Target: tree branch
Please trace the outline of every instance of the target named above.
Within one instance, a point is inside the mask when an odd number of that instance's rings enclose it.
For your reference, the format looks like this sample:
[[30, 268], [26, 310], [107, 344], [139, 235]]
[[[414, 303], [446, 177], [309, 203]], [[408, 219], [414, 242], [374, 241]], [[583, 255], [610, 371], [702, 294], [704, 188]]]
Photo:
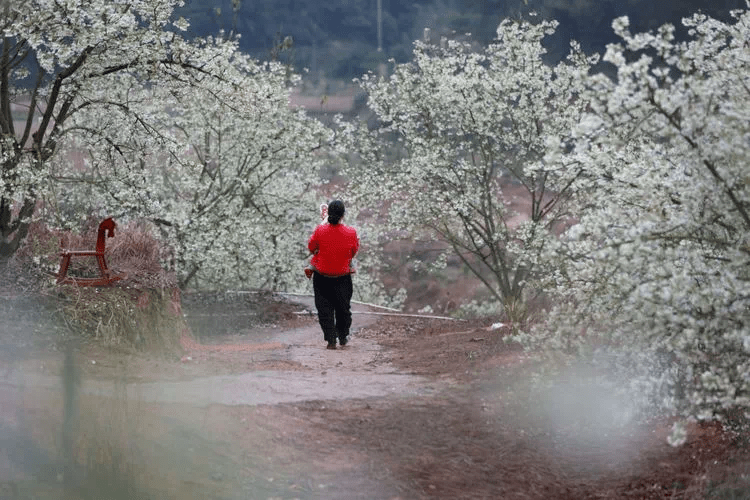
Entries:
[[31, 95], [30, 103], [23, 134], [19, 145], [23, 148], [31, 135], [31, 130], [35, 113], [38, 94], [43, 78], [44, 72], [39, 66], [37, 80]]
[[74, 74], [83, 64], [94, 47], [86, 47], [73, 64], [59, 73], [55, 79], [45, 111], [40, 126], [33, 136], [37, 145], [39, 151], [41, 152], [44, 135], [52, 117], [59, 95], [62, 84], [64, 80]]
[[[703, 157], [702, 162], [717, 182], [723, 186], [724, 191], [740, 214], [745, 224], [746, 229], [750, 231], [750, 216], [742, 203], [737, 197], [733, 190], [725, 179], [721, 175], [715, 165], [707, 159]], [[665, 117], [668, 121], [678, 132], [679, 136], [685, 140], [691, 148], [700, 151], [698, 144], [690, 137], [684, 134], [680, 125], [675, 116], [675, 113], [669, 114], [664, 109], [656, 100], [652, 91], [649, 99], [651, 103], [661, 115]]]
[[0, 124], [2, 127], [2, 134], [15, 137], [14, 127], [10, 104], [9, 77], [10, 79], [9, 54], [9, 41], [7, 37], [4, 37], [2, 45], [2, 53], [0, 61]]

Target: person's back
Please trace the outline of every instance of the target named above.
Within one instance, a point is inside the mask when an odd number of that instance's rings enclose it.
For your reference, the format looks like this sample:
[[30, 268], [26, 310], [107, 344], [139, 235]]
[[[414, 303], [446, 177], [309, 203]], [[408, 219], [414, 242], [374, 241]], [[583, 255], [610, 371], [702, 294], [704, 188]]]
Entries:
[[336, 349], [337, 338], [342, 346], [347, 345], [349, 332], [352, 320], [350, 304], [353, 292], [352, 273], [352, 260], [359, 250], [359, 243], [356, 230], [341, 223], [345, 213], [343, 201], [335, 200], [328, 204], [328, 224], [322, 224], [317, 227], [308, 241], [308, 248], [313, 255], [311, 262], [314, 295], [318, 317], [328, 349]]
[[315, 270], [324, 276], [343, 276], [352, 272], [351, 261], [359, 249], [359, 243], [356, 230], [341, 223], [335, 224], [322, 224], [318, 226], [309, 241], [308, 248], [314, 254], [311, 263]]

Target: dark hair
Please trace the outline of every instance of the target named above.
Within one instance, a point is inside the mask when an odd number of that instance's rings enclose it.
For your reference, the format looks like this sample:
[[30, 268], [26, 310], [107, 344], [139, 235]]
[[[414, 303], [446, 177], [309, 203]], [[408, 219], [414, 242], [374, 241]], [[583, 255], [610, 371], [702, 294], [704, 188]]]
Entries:
[[328, 208], [328, 222], [333, 225], [338, 224], [341, 219], [345, 214], [345, 210], [344, 203], [340, 200], [334, 200], [329, 203]]

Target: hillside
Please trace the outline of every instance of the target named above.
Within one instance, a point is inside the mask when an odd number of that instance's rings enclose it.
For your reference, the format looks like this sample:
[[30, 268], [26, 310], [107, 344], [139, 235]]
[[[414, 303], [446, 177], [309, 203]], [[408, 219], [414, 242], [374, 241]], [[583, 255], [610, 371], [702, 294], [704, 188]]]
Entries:
[[[294, 41], [292, 49], [276, 55], [291, 64], [298, 70], [309, 69], [308, 78], [316, 80], [321, 78], [351, 80], [392, 58], [399, 62], [410, 60], [413, 40], [422, 38], [425, 27], [429, 29], [436, 40], [442, 35], [470, 33], [479, 44], [487, 44], [494, 36], [496, 27], [504, 17], [527, 17], [532, 10], [547, 19], [557, 19], [561, 24], [554, 37], [548, 41], [549, 58], [556, 60], [566, 53], [571, 38], [579, 41], [587, 52], [603, 52], [607, 43], [615, 42], [610, 23], [617, 16], [628, 15], [634, 32], [654, 29], [667, 22], [677, 25], [681, 18], [699, 11], [721, 19], [726, 19], [730, 10], [744, 7], [745, 0], [669, 0], [654, 2], [644, 0], [604, 1], [586, 0], [563, 2], [556, 0], [415, 0], [404, 2], [389, 0], [331, 0], [324, 2], [313, 0], [189, 0], [176, 13], [191, 20], [191, 32], [198, 37], [215, 34], [222, 30], [241, 34], [240, 46], [246, 51], [261, 59], [274, 57], [275, 48], [289, 35]], [[378, 36], [378, 2], [382, 10], [381, 36]], [[383, 52], [377, 52], [379, 38]]]

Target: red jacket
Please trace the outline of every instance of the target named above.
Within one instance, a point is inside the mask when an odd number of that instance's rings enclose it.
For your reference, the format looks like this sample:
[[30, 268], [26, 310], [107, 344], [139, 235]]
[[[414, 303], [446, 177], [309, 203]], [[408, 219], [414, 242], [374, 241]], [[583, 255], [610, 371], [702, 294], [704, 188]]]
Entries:
[[320, 273], [327, 276], [342, 276], [351, 273], [351, 261], [359, 249], [359, 241], [355, 228], [339, 223], [334, 225], [330, 224], [322, 224], [317, 227], [308, 242], [308, 249], [314, 254], [310, 264]]

